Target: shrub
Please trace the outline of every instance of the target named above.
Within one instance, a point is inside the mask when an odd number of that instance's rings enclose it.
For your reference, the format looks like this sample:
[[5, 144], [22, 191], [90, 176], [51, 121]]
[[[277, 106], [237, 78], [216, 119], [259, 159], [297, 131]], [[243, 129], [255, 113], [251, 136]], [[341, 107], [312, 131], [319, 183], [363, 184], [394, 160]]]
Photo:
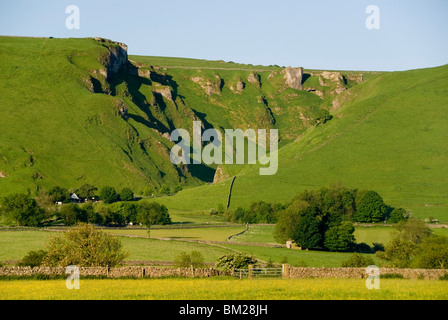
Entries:
[[218, 210], [214, 208], [210, 209], [209, 213], [210, 215], [214, 215], [218, 214]]
[[175, 266], [179, 268], [187, 268], [191, 267], [196, 268], [200, 268], [204, 267], [204, 258], [200, 252], [198, 251], [193, 251], [189, 254], [185, 253], [187, 252], [182, 252], [176, 257], [175, 262]]
[[248, 268], [248, 266], [256, 263], [257, 261], [255, 258], [249, 255], [241, 254], [232, 254], [228, 255], [225, 255], [219, 258], [215, 267], [222, 268], [226, 271], [228, 271], [234, 269], [241, 269]]
[[113, 267], [121, 263], [126, 256], [122, 251], [122, 244], [117, 238], [110, 235], [97, 229], [91, 225], [83, 223], [79, 223], [76, 227], [72, 227], [61, 235], [50, 237], [46, 245], [48, 253], [43, 260], [42, 265], [47, 266], [61, 266], [76, 265], [79, 267], [92, 267], [96, 266]]
[[359, 253], [354, 253], [347, 261], [343, 262], [342, 261], [341, 267], [355, 267], [364, 268], [370, 265], [373, 265], [374, 263], [373, 259], [370, 257], [363, 255]]
[[28, 252], [18, 264], [18, 266], [24, 267], [25, 266], [36, 267], [41, 265], [43, 261], [43, 260], [47, 254], [47, 251], [43, 250], [38, 250], [40, 251], [32, 251]]

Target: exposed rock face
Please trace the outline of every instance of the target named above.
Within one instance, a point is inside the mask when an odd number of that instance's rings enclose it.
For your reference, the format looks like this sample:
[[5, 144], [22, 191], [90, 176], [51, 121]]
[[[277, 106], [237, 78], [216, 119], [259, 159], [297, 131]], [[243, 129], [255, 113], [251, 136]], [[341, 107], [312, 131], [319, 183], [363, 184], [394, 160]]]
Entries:
[[198, 77], [193, 77], [190, 79], [194, 82], [199, 84], [204, 90], [207, 95], [218, 94], [220, 95], [223, 82], [223, 80], [217, 75], [215, 75], [216, 81], [214, 81], [210, 79], [206, 79], [202, 77], [196, 76]]
[[244, 90], [245, 86], [245, 84], [241, 79], [239, 80], [238, 81], [235, 86], [233, 85], [232, 85], [229, 87], [232, 92], [236, 93], [240, 93]]
[[171, 90], [169, 87], [164, 87], [160, 88], [158, 88], [152, 92], [155, 92], [161, 94], [164, 98], [168, 100], [173, 101], [173, 98]]
[[261, 82], [260, 77], [258, 74], [252, 73], [248, 76], [248, 82], [252, 83], [253, 84], [258, 88], [262, 87], [261, 86]]
[[107, 47], [109, 51], [109, 55], [107, 65], [105, 66], [107, 70], [107, 74], [106, 79], [108, 79], [115, 74], [122, 68], [125, 68], [128, 63], [127, 45], [123, 43], [112, 41], [97, 37], [93, 39], [98, 42], [103, 43]]
[[224, 173], [221, 165], [218, 165], [218, 166], [215, 172], [213, 183], [217, 183], [226, 179], [230, 177], [230, 175], [226, 173]]
[[303, 88], [302, 83], [303, 71], [303, 67], [295, 68], [288, 67], [281, 72], [285, 73], [284, 77], [286, 81], [285, 82], [288, 87], [293, 89], [302, 90]]

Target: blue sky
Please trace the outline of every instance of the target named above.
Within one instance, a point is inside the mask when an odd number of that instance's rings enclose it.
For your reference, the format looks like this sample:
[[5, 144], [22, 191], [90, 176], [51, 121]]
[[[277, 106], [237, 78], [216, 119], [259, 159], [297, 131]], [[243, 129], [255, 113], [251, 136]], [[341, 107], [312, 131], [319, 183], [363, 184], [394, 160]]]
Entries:
[[[204, 0], [142, 1], [132, 0], [122, 1], [46, 0], [40, 1], [28, 0], [0, 1], [0, 34], [22, 36], [85, 37], [99, 36], [126, 43], [129, 48], [129, 54], [168, 56], [221, 60], [264, 65], [297, 66], [313, 69], [354, 70], [404, 70], [437, 66], [448, 63], [448, 0], [358, 0], [336, 1], [332, 0], [296, 1], [278, 0], [274, 1], [234, 0], [222, 1]], [[68, 5], [78, 5], [80, 12], [80, 30], [67, 30], [65, 23], [67, 16], [65, 10]], [[365, 23], [368, 16], [365, 11], [368, 5], [376, 5], [380, 10], [380, 29], [367, 30]]]

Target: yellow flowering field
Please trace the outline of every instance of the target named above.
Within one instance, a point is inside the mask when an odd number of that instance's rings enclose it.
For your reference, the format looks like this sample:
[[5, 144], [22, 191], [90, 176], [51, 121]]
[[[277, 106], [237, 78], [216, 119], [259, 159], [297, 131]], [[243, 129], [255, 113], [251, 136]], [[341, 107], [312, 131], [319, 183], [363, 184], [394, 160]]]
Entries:
[[0, 281], [0, 299], [28, 300], [35, 299], [53, 299], [62, 300], [75, 299], [98, 300], [118, 299], [171, 300], [285, 300], [317, 299], [321, 300], [382, 299], [420, 299], [443, 300], [448, 299], [448, 281], [433, 280], [381, 279], [380, 288], [370, 290], [366, 288], [364, 279], [300, 279], [278, 280], [268, 279], [244, 280], [224, 278], [192, 279], [183, 279], [171, 278], [169, 279], [90, 279], [80, 280], [80, 290], [70, 290], [66, 288], [65, 280], [16, 280]]

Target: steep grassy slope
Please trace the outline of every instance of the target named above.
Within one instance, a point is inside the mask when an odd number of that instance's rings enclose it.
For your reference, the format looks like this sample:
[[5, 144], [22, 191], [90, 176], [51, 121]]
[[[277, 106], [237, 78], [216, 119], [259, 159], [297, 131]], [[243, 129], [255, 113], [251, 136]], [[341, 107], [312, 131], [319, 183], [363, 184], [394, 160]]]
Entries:
[[76, 188], [87, 182], [96, 186], [112, 185], [119, 189], [129, 186], [139, 193], [148, 185], [157, 188], [166, 182], [170, 187], [181, 183], [189, 187], [214, 181], [216, 166], [174, 166], [169, 159], [169, 152], [173, 144], [169, 139], [171, 131], [177, 128], [191, 129], [194, 120], [201, 120], [205, 128], [275, 128], [280, 129], [282, 144], [286, 144], [314, 125], [325, 104], [315, 93], [294, 89], [285, 85], [284, 69], [277, 67], [265, 67], [191, 59], [132, 56], [128, 62], [125, 45], [104, 39], [67, 39], [0, 37], [0, 115], [2, 130], [0, 138], [0, 194], [28, 191], [32, 193], [58, 185], [68, 188]]
[[[275, 176], [258, 176], [258, 168], [246, 166], [239, 174], [235, 182], [232, 195], [232, 206], [247, 205], [254, 200], [277, 201], [288, 201], [299, 192], [307, 188], [317, 188], [338, 182], [348, 187], [375, 190], [381, 194], [387, 203], [413, 210], [415, 215], [425, 218], [429, 216], [437, 217], [442, 221], [448, 221], [447, 193], [448, 189], [448, 94], [448, 65], [436, 68], [389, 73], [380, 75], [341, 94], [338, 99], [343, 107], [333, 112], [335, 118], [323, 126], [310, 128], [293, 143], [286, 146], [279, 150], [279, 170]], [[226, 202], [230, 180], [211, 186], [206, 186], [184, 191], [175, 197], [164, 199], [168, 206], [175, 208], [193, 209], [188, 205], [189, 199], [195, 198], [204, 208]]]
[[[94, 93], [105, 90], [119, 90], [119, 84], [112, 82], [109, 86], [104, 75], [111, 49], [117, 44], [110, 42], [101, 42], [90, 39], [60, 39], [0, 37], [0, 119], [2, 131], [0, 137], [0, 193], [29, 190], [33, 192], [40, 187], [48, 188], [54, 185], [60, 185], [68, 188], [90, 183], [98, 186], [113, 185], [120, 189], [126, 186], [139, 189], [148, 184], [157, 186], [166, 181], [172, 184], [178, 183], [182, 176], [169, 160], [168, 139], [162, 139], [159, 132], [135, 120], [143, 112], [133, 103], [128, 101], [136, 98], [130, 93], [125, 99], [108, 94]], [[117, 75], [112, 80], [122, 83]]]

